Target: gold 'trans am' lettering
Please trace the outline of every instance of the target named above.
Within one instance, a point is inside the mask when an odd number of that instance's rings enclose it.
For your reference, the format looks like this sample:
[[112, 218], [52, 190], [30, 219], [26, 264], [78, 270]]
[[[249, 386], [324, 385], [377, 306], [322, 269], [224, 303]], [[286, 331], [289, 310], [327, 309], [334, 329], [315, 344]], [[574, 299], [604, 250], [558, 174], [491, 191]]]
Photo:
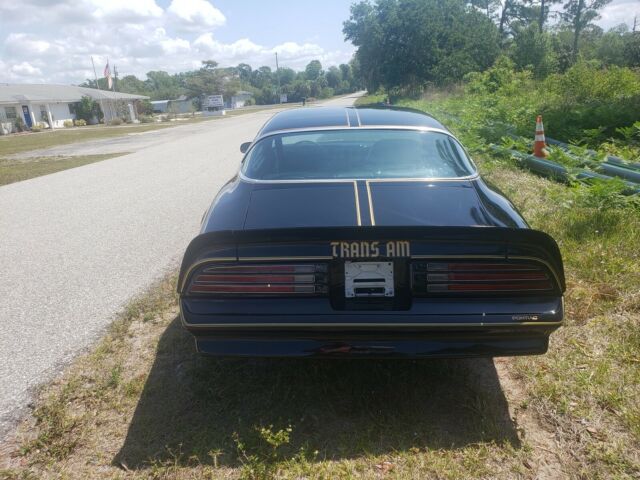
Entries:
[[410, 242], [406, 241], [390, 241], [386, 242], [374, 241], [335, 241], [330, 243], [332, 250], [332, 256], [335, 258], [378, 258], [382, 257], [387, 258], [406, 257], [410, 257]]

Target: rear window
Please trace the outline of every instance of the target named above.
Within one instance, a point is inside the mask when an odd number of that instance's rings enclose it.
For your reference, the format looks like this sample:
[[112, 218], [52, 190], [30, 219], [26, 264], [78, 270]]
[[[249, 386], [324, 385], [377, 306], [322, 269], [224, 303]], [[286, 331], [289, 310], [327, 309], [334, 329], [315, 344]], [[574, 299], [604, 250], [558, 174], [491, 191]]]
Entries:
[[454, 178], [472, 175], [476, 172], [474, 167], [459, 144], [449, 135], [437, 132], [410, 130], [349, 129], [341, 130], [287, 133], [266, 137], [255, 144], [244, 161], [242, 172], [246, 177], [259, 180], [270, 180], [380, 178]]

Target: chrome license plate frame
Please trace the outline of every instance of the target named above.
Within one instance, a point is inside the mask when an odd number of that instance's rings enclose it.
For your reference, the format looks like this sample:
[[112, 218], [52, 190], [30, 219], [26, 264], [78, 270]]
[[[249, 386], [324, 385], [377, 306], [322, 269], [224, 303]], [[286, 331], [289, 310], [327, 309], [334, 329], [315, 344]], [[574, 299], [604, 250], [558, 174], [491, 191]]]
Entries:
[[349, 261], [345, 261], [344, 265], [345, 279], [345, 298], [372, 298], [379, 297], [388, 298], [395, 296], [394, 285], [394, 265], [392, 261], [367, 262]]

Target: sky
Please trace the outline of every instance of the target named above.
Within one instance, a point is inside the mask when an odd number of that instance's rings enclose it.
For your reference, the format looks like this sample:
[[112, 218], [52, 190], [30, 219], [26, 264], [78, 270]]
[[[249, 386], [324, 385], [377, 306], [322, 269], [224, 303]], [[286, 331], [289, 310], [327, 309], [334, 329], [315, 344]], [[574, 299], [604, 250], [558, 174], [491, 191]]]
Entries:
[[[344, 41], [341, 24], [349, 17], [350, 0], [50, 0], [0, 0], [0, 82], [78, 84], [94, 76], [91, 64], [93, 56], [99, 76], [108, 59], [111, 65], [116, 65], [121, 76], [132, 74], [143, 80], [147, 71], [164, 70], [172, 73], [200, 68], [201, 60], [214, 59], [223, 67], [246, 63], [256, 68], [263, 65], [275, 66], [275, 51], [278, 55], [280, 65], [300, 70], [311, 60], [318, 59], [326, 67], [349, 61], [354, 51], [353, 45]], [[631, 25], [635, 14], [640, 17], [640, 0], [613, 0], [602, 12], [598, 24], [605, 29], [624, 23]]]

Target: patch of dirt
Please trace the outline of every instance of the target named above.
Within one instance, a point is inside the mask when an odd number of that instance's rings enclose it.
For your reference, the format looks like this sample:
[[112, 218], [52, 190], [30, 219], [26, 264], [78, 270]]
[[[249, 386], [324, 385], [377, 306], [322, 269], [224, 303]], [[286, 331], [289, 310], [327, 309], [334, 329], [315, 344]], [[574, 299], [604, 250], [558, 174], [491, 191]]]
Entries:
[[535, 412], [527, 408], [528, 399], [523, 387], [512, 371], [510, 366], [511, 358], [496, 358], [494, 362], [509, 408], [510, 415], [515, 424], [519, 437], [523, 444], [527, 444], [532, 449], [530, 465], [526, 465], [532, 472], [536, 480], [564, 479], [572, 476], [570, 470], [571, 459], [562, 450], [554, 431], [549, 428], [542, 423]]

